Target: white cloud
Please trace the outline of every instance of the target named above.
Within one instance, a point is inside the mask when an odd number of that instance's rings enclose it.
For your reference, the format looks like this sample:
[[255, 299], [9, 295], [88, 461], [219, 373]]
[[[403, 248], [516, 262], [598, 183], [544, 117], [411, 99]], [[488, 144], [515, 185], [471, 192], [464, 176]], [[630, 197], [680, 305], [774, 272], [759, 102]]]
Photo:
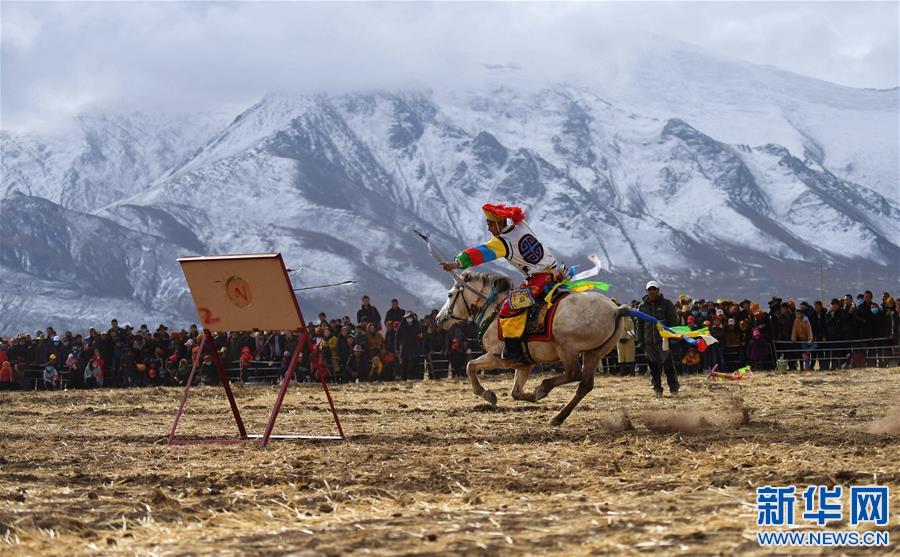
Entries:
[[192, 109], [230, 103], [249, 103], [271, 89], [296, 88], [313, 90], [428, 85], [460, 85], [479, 78], [483, 63], [517, 63], [546, 80], [584, 77], [589, 72], [604, 71], [606, 78], [624, 78], [634, 70], [630, 47], [653, 48], [645, 32], [692, 43], [719, 55], [782, 68], [821, 79], [858, 87], [895, 87], [898, 81], [898, 3], [565, 3], [83, 3], [2, 3], [1, 75], [3, 127], [18, 126], [85, 109], [95, 104]]

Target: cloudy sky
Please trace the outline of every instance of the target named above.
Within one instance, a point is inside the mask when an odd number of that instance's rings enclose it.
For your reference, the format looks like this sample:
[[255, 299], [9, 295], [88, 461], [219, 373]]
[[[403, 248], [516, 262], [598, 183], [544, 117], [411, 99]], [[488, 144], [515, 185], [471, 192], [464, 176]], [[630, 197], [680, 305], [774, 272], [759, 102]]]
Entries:
[[662, 2], [548, 3], [235, 3], [20, 3], [3, 1], [0, 6], [2, 52], [0, 62], [0, 124], [4, 128], [33, 128], [93, 107], [129, 106], [189, 110], [203, 107], [243, 108], [268, 90], [290, 88], [308, 90], [415, 85], [457, 85], [475, 78], [483, 64], [520, 64], [533, 74], [553, 79], [577, 71], [600, 56], [616, 56], [610, 45], [631, 42], [653, 49], [653, 36], [691, 43], [715, 55], [774, 66], [816, 78], [853, 87], [891, 88], [898, 86], [898, 2], [736, 2], [698, 3]]

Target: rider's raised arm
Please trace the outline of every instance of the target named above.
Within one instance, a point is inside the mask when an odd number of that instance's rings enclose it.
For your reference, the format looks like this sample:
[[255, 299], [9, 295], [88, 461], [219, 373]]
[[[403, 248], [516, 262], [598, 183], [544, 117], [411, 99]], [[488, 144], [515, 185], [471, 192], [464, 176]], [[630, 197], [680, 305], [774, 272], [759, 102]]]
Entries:
[[500, 258], [505, 258], [508, 254], [507, 248], [505, 244], [501, 239], [494, 237], [484, 244], [466, 249], [459, 253], [454, 259], [460, 263], [460, 269], [465, 269]]

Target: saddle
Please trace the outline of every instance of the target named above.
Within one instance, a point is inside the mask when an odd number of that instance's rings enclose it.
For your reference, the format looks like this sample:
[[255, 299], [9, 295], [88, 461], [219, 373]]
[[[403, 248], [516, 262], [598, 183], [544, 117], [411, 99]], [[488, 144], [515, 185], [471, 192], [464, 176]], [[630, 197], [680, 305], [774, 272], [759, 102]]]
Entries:
[[[550, 305], [546, 304], [543, 299], [527, 309], [527, 317], [524, 334], [522, 340], [528, 342], [544, 342], [553, 340], [553, 320], [558, 303], [561, 300], [569, 294], [567, 290], [557, 289], [553, 297]], [[505, 340], [500, 327], [498, 327], [498, 336], [500, 340]]]

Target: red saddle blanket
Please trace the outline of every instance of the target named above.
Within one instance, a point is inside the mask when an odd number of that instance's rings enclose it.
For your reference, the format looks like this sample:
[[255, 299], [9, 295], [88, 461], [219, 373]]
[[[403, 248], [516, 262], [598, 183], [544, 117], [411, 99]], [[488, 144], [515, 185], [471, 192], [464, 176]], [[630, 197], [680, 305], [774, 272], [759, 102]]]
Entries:
[[[556, 309], [559, 307], [559, 302], [568, 295], [568, 292], [563, 292], [553, 300], [553, 305], [548, 307], [545, 303], [533, 306], [527, 310], [528, 314], [523, 340], [529, 342], [545, 342], [553, 340], [553, 322]], [[505, 340], [501, 329], [498, 325], [498, 339]]]

